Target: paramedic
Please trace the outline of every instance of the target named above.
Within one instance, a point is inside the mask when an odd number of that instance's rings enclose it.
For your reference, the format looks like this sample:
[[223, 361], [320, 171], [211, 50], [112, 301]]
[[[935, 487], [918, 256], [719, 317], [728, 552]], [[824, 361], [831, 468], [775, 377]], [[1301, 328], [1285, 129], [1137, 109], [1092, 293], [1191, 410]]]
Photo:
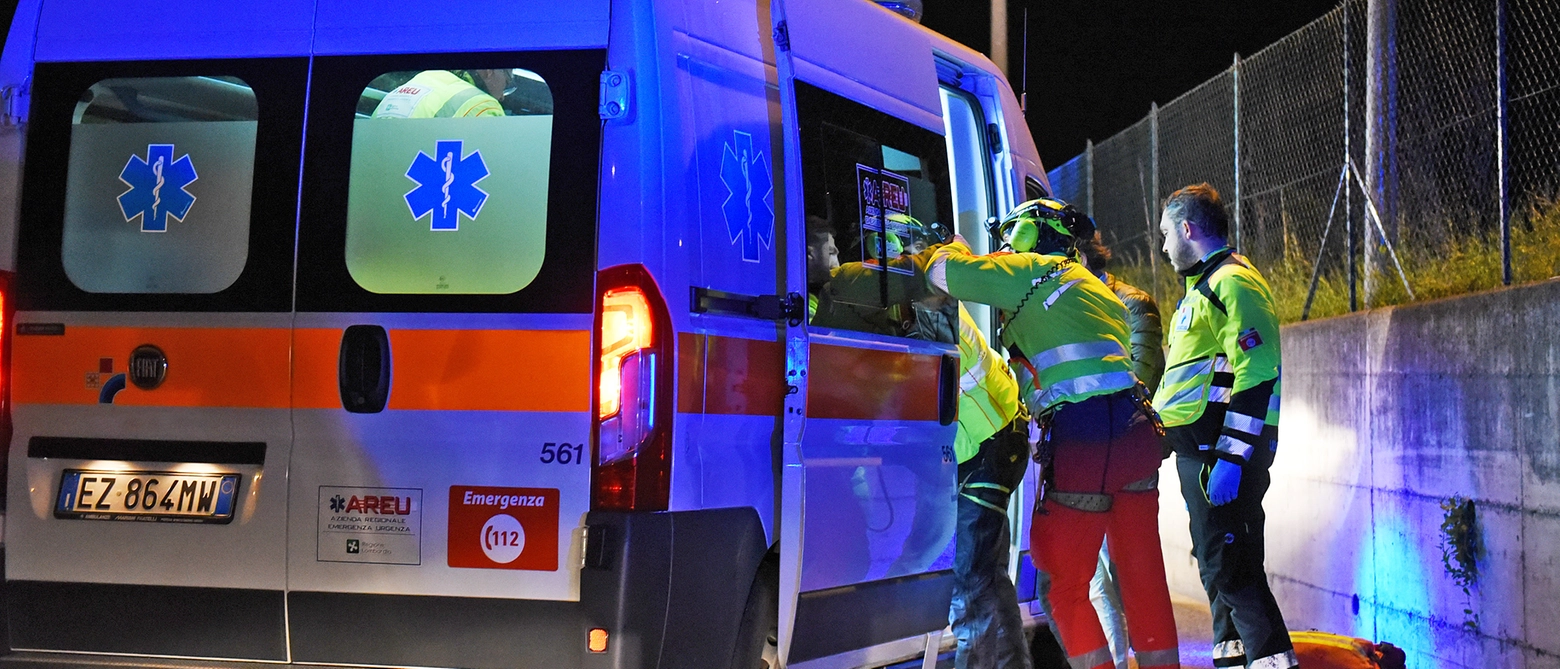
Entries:
[[807, 247], [808, 318], [810, 322], [817, 311], [819, 302], [819, 293], [825, 284], [829, 282], [832, 272], [840, 266], [838, 249], [834, 237], [833, 227], [826, 219], [811, 214], [807, 219]]
[[1280, 391], [1280, 334], [1271, 291], [1261, 274], [1227, 245], [1228, 214], [1216, 190], [1204, 183], [1176, 190], [1166, 201], [1160, 223], [1165, 252], [1176, 271], [1185, 277], [1186, 292], [1171, 322], [1166, 372], [1154, 402], [1167, 428], [1167, 442], [1175, 451], [1182, 492], [1188, 508], [1193, 549], [1211, 606], [1214, 631], [1213, 662], [1217, 667], [1248, 666], [1266, 669], [1286, 669], [1298, 666], [1289, 635], [1264, 573], [1264, 513], [1262, 505], [1276, 446]]
[[454, 118], [506, 116], [499, 101], [503, 96], [508, 80], [508, 71], [499, 69], [483, 70], [431, 70], [423, 71], [385, 95], [374, 111], [373, 118]]
[[927, 274], [933, 288], [960, 299], [988, 304], [999, 309], [1004, 321], [1000, 339], [1029, 376], [1019, 393], [1042, 426], [1036, 452], [1045, 479], [1032, 521], [1031, 550], [1035, 565], [1052, 579], [1050, 596], [1070, 664], [1077, 669], [1109, 669], [1113, 663], [1099, 619], [1089, 600], [1088, 587], [1102, 542], [1108, 540], [1118, 563], [1125, 606], [1139, 665], [1145, 669], [1179, 667], [1177, 640], [1158, 537], [1155, 477], [1161, 457], [1160, 443], [1145, 394], [1131, 370], [1126, 308], [1108, 288], [1073, 258], [1075, 239], [1094, 234], [1093, 221], [1062, 202], [1044, 198], [1023, 203], [1000, 222], [999, 235], [1014, 252], [975, 257], [961, 239], [937, 250]]
[[957, 428], [954, 446], [958, 467], [957, 529], [954, 568], [955, 581], [949, 620], [957, 641], [955, 665], [957, 669], [1029, 669], [1030, 665], [1014, 585], [1007, 575], [1010, 547], [1008, 500], [1027, 468], [1029, 417], [1019, 401], [1017, 383], [1007, 362], [991, 348], [967, 309], [958, 305], [958, 342], [960, 366]]
[[[1082, 239], [1078, 243], [1079, 260], [1127, 306], [1127, 319], [1131, 334], [1131, 356], [1134, 375], [1149, 389], [1156, 388], [1164, 370], [1163, 337], [1159, 307], [1151, 295], [1123, 281], [1105, 270], [1112, 257], [1112, 252], [1096, 232], [1093, 236]], [[1127, 669], [1129, 638], [1123, 614], [1117, 570], [1110, 558], [1108, 547], [1102, 546], [1096, 572], [1090, 584], [1090, 597], [1100, 615], [1116, 669]]]

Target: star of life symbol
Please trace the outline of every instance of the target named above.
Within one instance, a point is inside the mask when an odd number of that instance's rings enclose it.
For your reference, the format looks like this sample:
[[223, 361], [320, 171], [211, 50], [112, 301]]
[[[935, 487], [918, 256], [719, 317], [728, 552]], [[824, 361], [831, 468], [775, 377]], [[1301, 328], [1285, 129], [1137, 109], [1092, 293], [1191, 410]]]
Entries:
[[743, 261], [760, 262], [760, 247], [769, 248], [772, 244], [775, 219], [772, 201], [773, 187], [768, 163], [763, 152], [753, 150], [752, 136], [747, 132], [733, 131], [733, 142], [724, 143], [719, 175], [729, 194], [721, 207], [732, 245], [740, 245]]
[[197, 198], [184, 189], [198, 178], [188, 153], [174, 160], [174, 144], [149, 144], [146, 159], [132, 153], [118, 178], [130, 188], [117, 198], [126, 222], [133, 222], [139, 217], [142, 232], [166, 232], [169, 218], [182, 222]]
[[433, 157], [419, 150], [405, 176], [419, 185], [404, 196], [414, 221], [430, 215], [430, 230], [435, 231], [454, 231], [459, 229], [459, 215], [463, 214], [470, 220], [475, 220], [489, 195], [475, 184], [490, 175], [479, 151], [474, 151], [469, 155], [463, 155], [463, 140], [438, 140]]

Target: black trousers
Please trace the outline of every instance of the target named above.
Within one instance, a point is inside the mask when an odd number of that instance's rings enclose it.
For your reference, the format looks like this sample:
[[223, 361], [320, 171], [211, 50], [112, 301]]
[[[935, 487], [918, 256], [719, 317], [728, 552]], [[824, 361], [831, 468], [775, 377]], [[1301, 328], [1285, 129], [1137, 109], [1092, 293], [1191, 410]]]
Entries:
[[1007, 575], [1011, 537], [1006, 513], [1010, 492], [1021, 480], [1028, 464], [1027, 417], [1022, 417], [984, 442], [976, 456], [958, 466], [960, 490], [957, 503], [956, 548], [954, 566], [955, 582], [949, 617], [956, 642], [956, 669], [1030, 669], [1031, 664], [1014, 585]]
[[1265, 668], [1282, 669], [1298, 666], [1293, 660], [1292, 647], [1282, 614], [1268, 585], [1263, 564], [1265, 553], [1265, 514], [1261, 503], [1271, 481], [1267, 469], [1254, 464], [1243, 469], [1237, 499], [1217, 508], [1209, 503], [1206, 490], [1208, 472], [1214, 462], [1213, 456], [1195, 456], [1197, 443], [1209, 443], [1208, 439], [1198, 440], [1194, 426], [1168, 428], [1166, 438], [1176, 449], [1177, 468], [1190, 519], [1190, 532], [1202, 582], [1208, 595], [1212, 614], [1214, 640], [1213, 660], [1216, 667], [1247, 666], [1249, 662]]

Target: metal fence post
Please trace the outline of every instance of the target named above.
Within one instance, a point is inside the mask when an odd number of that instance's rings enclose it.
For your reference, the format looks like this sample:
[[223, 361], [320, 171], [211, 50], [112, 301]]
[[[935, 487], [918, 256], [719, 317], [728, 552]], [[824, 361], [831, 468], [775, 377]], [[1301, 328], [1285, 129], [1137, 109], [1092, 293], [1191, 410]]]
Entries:
[[[1160, 206], [1159, 171], [1159, 131], [1157, 102], [1151, 103], [1149, 148], [1150, 152], [1150, 189], [1149, 193], [1151, 205], [1156, 208]], [[1166, 295], [1161, 294], [1160, 285], [1158, 256], [1159, 251], [1156, 237], [1150, 236], [1151, 275], [1154, 287], [1151, 293], [1157, 302], [1163, 303]]]
[[[1376, 205], [1382, 237], [1396, 237], [1398, 230], [1398, 169], [1397, 132], [1398, 94], [1397, 32], [1397, 0], [1369, 0], [1367, 24], [1366, 139], [1365, 156], [1366, 182], [1373, 192], [1364, 194]], [[1365, 304], [1367, 308], [1376, 305], [1379, 289], [1381, 240], [1374, 240], [1371, 226], [1365, 226]]]
[[[1346, 0], [1343, 5], [1343, 120], [1344, 170], [1352, 164], [1351, 133], [1350, 61], [1349, 2]], [[1358, 310], [1358, 298], [1357, 253], [1355, 236], [1352, 226], [1352, 187], [1345, 182], [1343, 190], [1345, 234], [1347, 242], [1347, 266], [1349, 309], [1351, 313]]]
[[1240, 119], [1240, 57], [1237, 52], [1234, 56], [1231, 71], [1232, 75], [1233, 101], [1233, 166], [1234, 188], [1233, 210], [1234, 226], [1234, 247], [1237, 252], [1242, 252], [1241, 198]]
[[1095, 217], [1094, 200], [1094, 158], [1095, 152], [1092, 140], [1086, 140], [1086, 147], [1085, 157], [1086, 169], [1085, 189], [1086, 197], [1086, 212], [1090, 217]]
[[1496, 42], [1497, 142], [1498, 188], [1503, 285], [1511, 285], [1514, 279], [1511, 245], [1511, 198], [1510, 129], [1508, 53], [1508, 21], [1506, 0], [1495, 0], [1496, 10]]

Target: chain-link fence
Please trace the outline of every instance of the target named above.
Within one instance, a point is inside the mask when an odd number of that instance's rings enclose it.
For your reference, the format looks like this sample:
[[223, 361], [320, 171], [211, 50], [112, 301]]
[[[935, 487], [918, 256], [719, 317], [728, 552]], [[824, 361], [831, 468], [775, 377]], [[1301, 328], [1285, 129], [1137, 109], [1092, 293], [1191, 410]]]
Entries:
[[1116, 256], [1114, 272], [1154, 293], [1161, 302], [1180, 299], [1181, 283], [1160, 255], [1157, 224], [1161, 201], [1178, 187], [1206, 181], [1219, 190], [1232, 211], [1231, 242], [1270, 278], [1285, 321], [1343, 313], [1357, 308], [1451, 295], [1560, 274], [1560, 4], [1550, 0], [1507, 0], [1475, 4], [1456, 0], [1346, 0], [1342, 6], [1160, 108], [1049, 173], [1056, 197], [1078, 204], [1094, 217]]

